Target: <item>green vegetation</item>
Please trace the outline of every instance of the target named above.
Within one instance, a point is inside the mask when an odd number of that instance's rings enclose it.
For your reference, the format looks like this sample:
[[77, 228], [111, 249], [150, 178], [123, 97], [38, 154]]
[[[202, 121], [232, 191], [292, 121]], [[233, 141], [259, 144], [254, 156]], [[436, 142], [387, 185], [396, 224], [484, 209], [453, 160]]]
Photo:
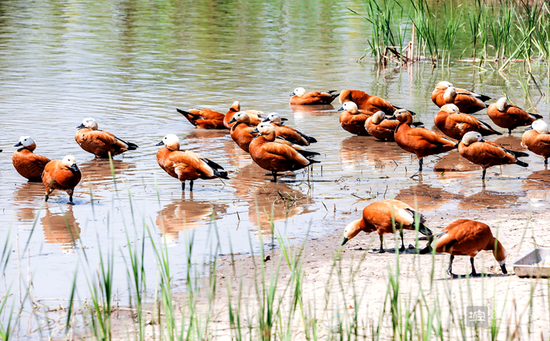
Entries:
[[[550, 48], [550, 14], [548, 1], [506, 0], [495, 1], [485, 0], [477, 0], [473, 2], [445, 2], [422, 0], [407, 0], [387, 1], [364, 0], [365, 12], [349, 9], [354, 13], [363, 17], [370, 25], [372, 30], [367, 41], [371, 55], [381, 64], [386, 64], [391, 56], [387, 51], [391, 51], [398, 62], [428, 60], [434, 64], [449, 64], [452, 59], [464, 60], [468, 58], [474, 63], [485, 63], [489, 61], [503, 62], [499, 70], [505, 69], [511, 61], [521, 61], [530, 67], [532, 61], [548, 62]], [[407, 54], [406, 60], [399, 56]], [[403, 30], [408, 25], [411, 29]]]

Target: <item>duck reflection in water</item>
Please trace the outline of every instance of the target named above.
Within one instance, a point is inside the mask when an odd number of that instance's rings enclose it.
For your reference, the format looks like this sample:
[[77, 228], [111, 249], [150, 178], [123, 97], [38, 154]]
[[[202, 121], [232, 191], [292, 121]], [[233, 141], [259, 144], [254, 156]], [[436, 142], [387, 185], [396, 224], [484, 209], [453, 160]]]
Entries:
[[442, 188], [434, 187], [419, 181], [417, 184], [405, 189], [400, 190], [395, 199], [408, 203], [420, 211], [429, 211], [436, 210], [444, 204], [454, 200], [462, 198], [462, 196], [451, 193], [444, 190]]
[[327, 104], [321, 105], [318, 104], [314, 105], [290, 105], [290, 108], [294, 114], [295, 119], [299, 119], [304, 117], [315, 116], [327, 116], [335, 112], [335, 108], [331, 104]]
[[47, 243], [58, 244], [61, 246], [61, 250], [65, 253], [74, 253], [74, 248], [78, 239], [80, 239], [80, 234], [81, 230], [77, 221], [73, 213], [73, 207], [69, 206], [63, 212], [64, 206], [60, 212], [52, 212], [49, 206], [45, 206], [45, 216], [41, 218], [41, 222], [45, 236], [45, 240]]
[[235, 189], [235, 197], [248, 204], [248, 211], [249, 221], [263, 232], [270, 235], [272, 231], [271, 222], [281, 221], [299, 214], [314, 212], [308, 206], [313, 202], [309, 193], [305, 193], [301, 190], [283, 182], [273, 183], [265, 181], [265, 171], [255, 164], [251, 164], [241, 169], [232, 177], [231, 184]]
[[395, 165], [400, 163], [404, 160], [408, 160], [409, 156], [394, 142], [389, 142], [381, 141], [369, 136], [353, 136], [342, 140], [339, 155], [341, 163], [345, 166], [355, 165], [356, 164], [366, 162], [375, 168], [383, 168], [387, 165]]
[[208, 224], [213, 214], [215, 219], [217, 215], [224, 214], [227, 210], [227, 205], [221, 204], [213, 204], [209, 201], [197, 201], [193, 200], [193, 192], [186, 193], [182, 192], [182, 198], [167, 205], [159, 211], [156, 219], [156, 223], [161, 233], [164, 233], [167, 242], [178, 242], [179, 238], [179, 232], [194, 229], [204, 224]]
[[521, 193], [507, 192], [500, 192], [488, 190], [484, 188], [479, 192], [462, 199], [457, 208], [463, 210], [472, 209], [479, 210], [501, 208], [506, 208], [515, 206], [520, 196], [524, 197], [526, 193], [520, 192]]
[[17, 187], [13, 195], [13, 201], [16, 208], [15, 214], [18, 220], [22, 222], [32, 222], [36, 219], [36, 215], [44, 194], [44, 186], [40, 183], [27, 182]]
[[[110, 163], [108, 159], [94, 159], [78, 165], [83, 175], [83, 180], [87, 182], [88, 180], [92, 182], [92, 184], [99, 183], [106, 181], [112, 181], [113, 177], [113, 174]], [[125, 174], [129, 170], [135, 169], [134, 163], [125, 162], [122, 160], [116, 159], [112, 159], [114, 173], [117, 178], [121, 175]]]
[[545, 169], [533, 172], [525, 179], [521, 181], [522, 189], [527, 192], [527, 196], [531, 201], [532, 203], [537, 202], [550, 202], [550, 170]]

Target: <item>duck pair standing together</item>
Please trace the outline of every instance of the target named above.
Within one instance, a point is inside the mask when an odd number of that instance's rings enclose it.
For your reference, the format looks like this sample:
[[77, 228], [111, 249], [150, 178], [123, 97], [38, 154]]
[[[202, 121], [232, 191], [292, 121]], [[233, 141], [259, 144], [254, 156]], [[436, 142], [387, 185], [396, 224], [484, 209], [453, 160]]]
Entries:
[[456, 255], [469, 255], [472, 271], [471, 276], [478, 276], [474, 264], [474, 258], [480, 251], [487, 250], [492, 251], [504, 274], [508, 274], [505, 266], [506, 260], [506, 252], [503, 246], [493, 235], [488, 225], [481, 222], [465, 219], [461, 219], [453, 222], [435, 236], [425, 225], [425, 219], [422, 214], [404, 202], [397, 200], [385, 200], [370, 204], [363, 209], [362, 218], [354, 221], [347, 225], [343, 234], [342, 246], [362, 231], [366, 233], [377, 231], [380, 238], [380, 246], [379, 253], [385, 252], [383, 244], [383, 235], [389, 233], [395, 233], [399, 231], [401, 239], [400, 252], [405, 252], [405, 248], [403, 240], [403, 230], [410, 230], [417, 231], [428, 237], [428, 245], [419, 251], [420, 255], [431, 252], [433, 243], [436, 252], [443, 252], [451, 254], [447, 273], [454, 278], [460, 277], [452, 272], [452, 263]]

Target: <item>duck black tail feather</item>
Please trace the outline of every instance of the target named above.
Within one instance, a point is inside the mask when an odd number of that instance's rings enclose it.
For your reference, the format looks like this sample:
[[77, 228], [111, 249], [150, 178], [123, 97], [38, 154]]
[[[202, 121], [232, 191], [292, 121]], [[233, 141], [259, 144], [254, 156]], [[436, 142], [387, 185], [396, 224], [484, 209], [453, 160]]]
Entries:
[[522, 161], [518, 160], [516, 160], [515, 164], [516, 164], [523, 167], [528, 167], [528, 164]]
[[216, 176], [216, 177], [225, 179], [229, 179], [228, 174], [226, 171], [218, 171], [217, 169], [213, 169], [214, 173]]
[[214, 171], [219, 170], [224, 170], [224, 168], [218, 164], [210, 160], [205, 158], [201, 158], [202, 161], [204, 162], [214, 170]]
[[493, 98], [492, 97], [485, 95], [480, 94], [479, 97], [480, 100], [484, 102], [489, 100]]
[[308, 158], [312, 157], [316, 155], [320, 155], [320, 153], [311, 151], [303, 150], [297, 150], [298, 153], [307, 158]]
[[518, 151], [512, 151], [512, 153], [517, 157], [515, 158], [520, 157], [525, 157], [529, 156], [529, 154], [524, 152]]
[[542, 115], [538, 114], [530, 113], [528, 114], [536, 118], [537, 119], [541, 119], [543, 118]]

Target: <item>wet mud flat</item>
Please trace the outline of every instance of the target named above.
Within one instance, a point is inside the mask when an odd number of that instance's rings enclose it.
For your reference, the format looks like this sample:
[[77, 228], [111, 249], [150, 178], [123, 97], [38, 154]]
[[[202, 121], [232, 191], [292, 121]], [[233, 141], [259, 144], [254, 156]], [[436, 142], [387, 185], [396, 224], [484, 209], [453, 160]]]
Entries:
[[[395, 254], [395, 246], [399, 246], [399, 239], [385, 234], [385, 254], [376, 253], [379, 241], [376, 232], [369, 234], [361, 233], [340, 249], [343, 226], [360, 215], [357, 210], [339, 211], [322, 223], [341, 227], [337, 232], [318, 238], [306, 238], [302, 244], [269, 249], [254, 255], [220, 255], [213, 272], [201, 282], [201, 288], [193, 294], [180, 293], [173, 296], [180, 313], [177, 320], [184, 323], [183, 330], [189, 327], [189, 312], [192, 307], [195, 318], [206, 323], [205, 335], [219, 340], [232, 340], [238, 335], [255, 340], [265, 325], [267, 312], [272, 314], [271, 333], [281, 336], [286, 335], [293, 340], [320, 339], [333, 339], [343, 335], [371, 338], [393, 339], [397, 334], [449, 340], [460, 339], [548, 339], [550, 288], [548, 279], [520, 278], [514, 275], [512, 262], [534, 248], [550, 244], [550, 237], [545, 231], [550, 214], [544, 210], [535, 210], [487, 208], [481, 210], [474, 207], [466, 210], [452, 210], [441, 216], [429, 216], [426, 224], [436, 233], [453, 221], [466, 217], [487, 223], [506, 249], [508, 275], [503, 275], [497, 262], [489, 251], [481, 251], [475, 259], [476, 269], [483, 277], [450, 279], [446, 272], [450, 256], [446, 254], [419, 255], [415, 252], [427, 242], [417, 240], [414, 231], [405, 231], [405, 244], [410, 246], [404, 253]], [[469, 256], [456, 256], [452, 269], [457, 275], [470, 273]], [[470, 325], [471, 309], [484, 312], [487, 324]], [[116, 335], [121, 336], [128, 332], [129, 320], [122, 318], [114, 322]], [[158, 325], [152, 323], [146, 329], [147, 336], [158, 333]]]

